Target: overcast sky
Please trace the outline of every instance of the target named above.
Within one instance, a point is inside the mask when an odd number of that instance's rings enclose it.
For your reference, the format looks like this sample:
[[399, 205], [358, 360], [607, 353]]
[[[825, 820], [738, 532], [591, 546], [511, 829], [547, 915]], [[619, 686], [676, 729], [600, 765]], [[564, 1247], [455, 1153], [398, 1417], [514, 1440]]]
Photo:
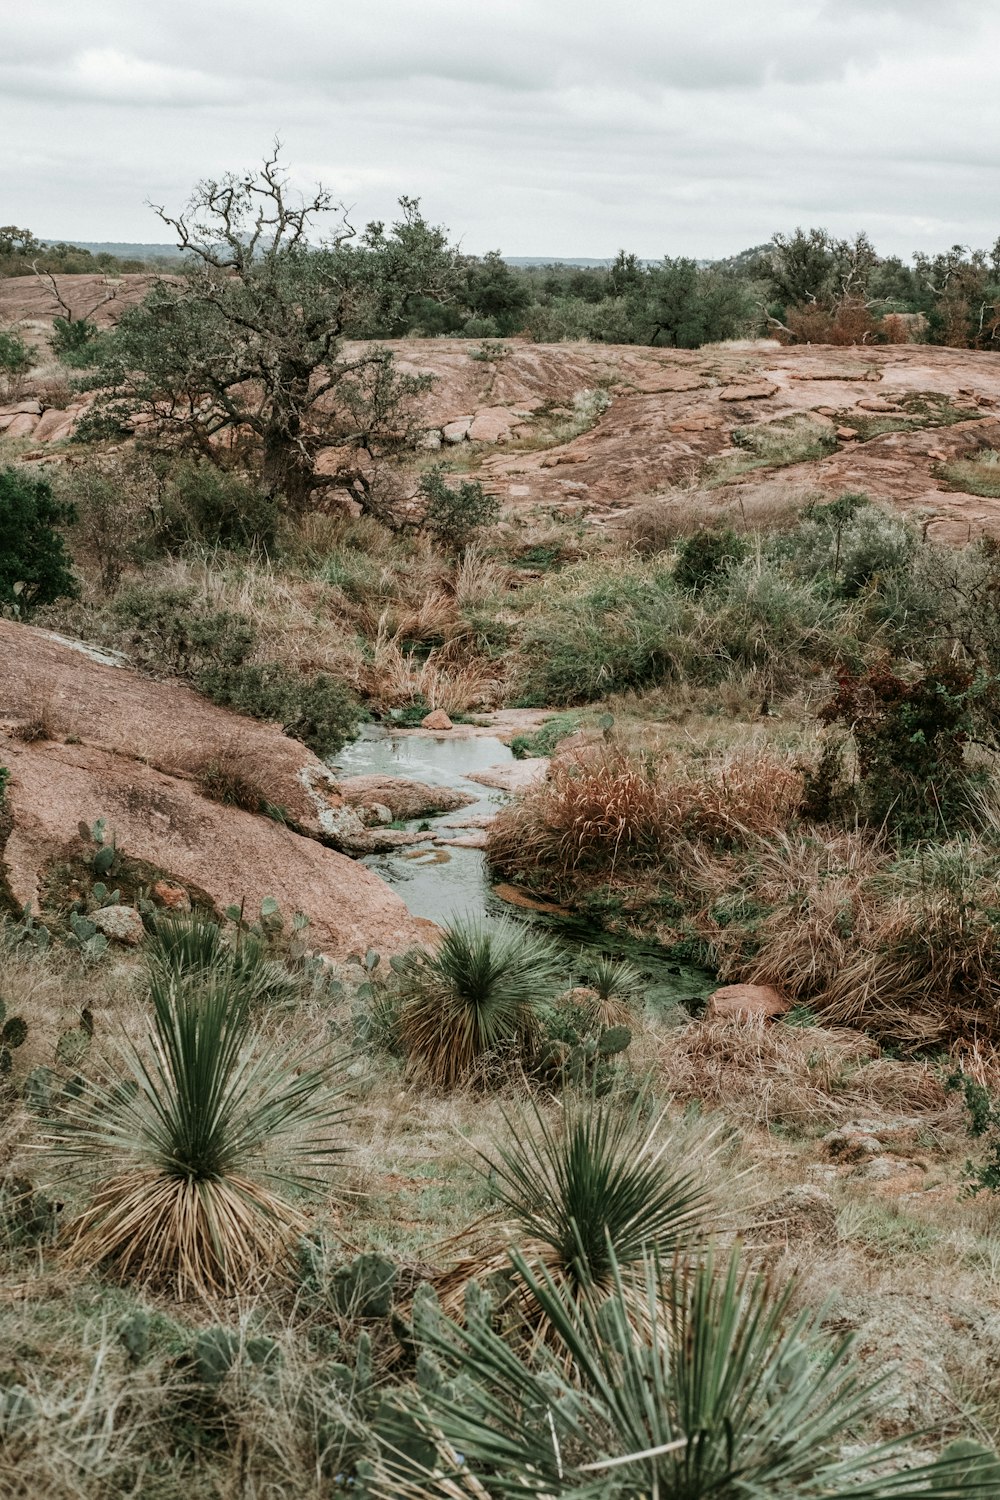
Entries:
[[148, 241], [165, 238], [145, 199], [179, 208], [196, 179], [251, 165], [279, 132], [295, 176], [305, 184], [318, 179], [353, 206], [358, 219], [389, 218], [401, 192], [421, 197], [425, 212], [475, 253], [496, 247], [511, 255], [606, 256], [624, 246], [643, 255], [720, 256], [766, 240], [775, 229], [819, 223], [844, 234], [865, 226], [884, 252], [990, 243], [1000, 234], [1000, 0], [271, 0], [3, 0], [0, 4], [0, 221], [26, 225], [45, 237]]

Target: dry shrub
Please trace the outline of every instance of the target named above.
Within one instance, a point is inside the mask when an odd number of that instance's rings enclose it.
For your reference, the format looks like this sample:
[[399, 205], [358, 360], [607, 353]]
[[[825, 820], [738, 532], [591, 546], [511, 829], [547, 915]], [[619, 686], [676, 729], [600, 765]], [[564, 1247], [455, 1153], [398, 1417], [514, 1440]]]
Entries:
[[730, 753], [716, 766], [673, 783], [673, 793], [679, 813], [680, 825], [689, 837], [710, 842], [745, 842], [752, 836], [769, 836], [786, 827], [797, 814], [803, 800], [804, 786], [802, 773], [787, 761], [779, 759], [760, 747], [749, 746]]
[[864, 1027], [876, 1034], [917, 1046], [946, 1043], [964, 1037], [995, 1034], [1000, 1016], [1000, 934], [989, 913], [996, 903], [996, 860], [978, 840], [962, 839], [941, 846], [927, 845], [887, 869], [887, 851], [867, 835], [813, 831], [789, 837], [778, 836], [759, 846], [754, 872], [753, 897], [774, 910], [757, 928], [757, 951], [751, 963], [741, 961], [737, 934], [729, 939], [735, 951], [726, 957], [727, 933], [712, 933], [730, 977], [774, 985], [793, 999], [804, 1000], [835, 1024]]
[[744, 1124], [812, 1126], [836, 1122], [884, 1108], [888, 1113], [942, 1111], [946, 1106], [946, 1093], [929, 1064], [903, 1063], [880, 1057], [874, 1040], [853, 1030], [769, 1023], [759, 1018], [693, 1022], [681, 1031], [673, 1031], [661, 1049], [658, 1064], [664, 1083], [680, 1100], [698, 1100], [707, 1106], [720, 1105]]
[[65, 738], [67, 730], [64, 716], [49, 703], [43, 703], [27, 717], [13, 725], [10, 730], [11, 736], [23, 743], [37, 743]]
[[897, 314], [887, 314], [882, 318], [879, 331], [884, 342], [893, 345], [899, 345], [911, 342], [911, 330], [906, 318]]
[[589, 869], [612, 875], [620, 863], [633, 867], [668, 859], [676, 827], [666, 785], [659, 764], [651, 758], [640, 758], [621, 748], [601, 746], [598, 750], [553, 762], [549, 780], [537, 786], [495, 818], [489, 833], [488, 858], [498, 868], [509, 872], [541, 866], [558, 880]]
[[352, 685], [358, 687], [365, 697], [387, 709], [420, 702], [453, 714], [475, 708], [488, 709], [498, 706], [504, 695], [504, 681], [500, 664], [468, 652], [465, 639], [457, 638], [423, 657], [406, 650], [400, 632], [390, 632], [384, 620], [372, 645], [369, 659], [364, 663]]
[[843, 1024], [862, 1025], [876, 1033], [918, 1045], [941, 1043], [979, 1032], [995, 1034], [1000, 1016], [1000, 933], [980, 910], [961, 907], [944, 897], [918, 903], [899, 896], [872, 914], [867, 931], [858, 935], [846, 962], [814, 1003], [826, 1015]]
[[548, 779], [498, 815], [490, 829], [488, 851], [491, 862], [504, 872], [540, 868], [560, 881], [588, 871], [611, 877], [618, 870], [634, 871], [651, 866], [678, 871], [699, 859], [698, 844], [741, 843], [775, 832], [794, 817], [802, 797], [801, 773], [760, 747], [746, 746], [696, 774], [687, 769], [676, 775], [666, 760], [611, 743], [584, 747], [575, 755], [555, 759]]

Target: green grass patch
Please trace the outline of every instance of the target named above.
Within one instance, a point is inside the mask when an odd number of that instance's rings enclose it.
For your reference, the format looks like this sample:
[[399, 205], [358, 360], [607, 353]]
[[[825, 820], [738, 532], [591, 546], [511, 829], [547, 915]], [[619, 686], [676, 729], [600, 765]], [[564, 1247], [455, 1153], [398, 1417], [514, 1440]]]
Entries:
[[947, 396], [937, 392], [914, 392], [893, 399], [902, 410], [897, 413], [867, 412], [857, 408], [850, 408], [837, 412], [836, 419], [838, 425], [852, 428], [863, 442], [889, 433], [943, 427], [978, 417], [980, 413], [976, 410], [953, 405]]
[[936, 477], [943, 481], [948, 490], [967, 493], [987, 498], [1000, 498], [1000, 452], [990, 449], [977, 454], [971, 458], [940, 464], [935, 470]]

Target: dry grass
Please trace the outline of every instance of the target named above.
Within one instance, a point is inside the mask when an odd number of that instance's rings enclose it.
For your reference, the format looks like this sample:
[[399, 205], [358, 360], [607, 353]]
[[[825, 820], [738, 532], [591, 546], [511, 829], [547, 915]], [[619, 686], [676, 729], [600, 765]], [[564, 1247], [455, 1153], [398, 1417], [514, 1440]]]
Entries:
[[945, 1110], [948, 1097], [930, 1064], [897, 1062], [880, 1056], [877, 1044], [866, 1035], [846, 1029], [776, 1024], [756, 1019], [695, 1022], [671, 1034], [659, 1052], [657, 1075], [681, 1100], [697, 1100], [710, 1107], [719, 1107], [745, 1127], [795, 1126], [808, 1131], [875, 1111], [938, 1114]]
[[491, 862], [507, 874], [536, 869], [560, 882], [591, 871], [611, 880], [617, 872], [657, 866], [662, 873], [681, 870], [689, 844], [746, 841], [775, 833], [793, 818], [802, 799], [802, 777], [790, 764], [759, 745], [738, 749], [701, 771], [685, 766], [677, 770], [669, 760], [614, 744], [584, 748], [577, 757], [556, 759], [548, 778], [497, 817], [490, 829], [488, 852]]
[[817, 496], [812, 492], [766, 481], [722, 488], [679, 488], [638, 500], [621, 518], [620, 529], [634, 549], [646, 555], [666, 550], [699, 530], [727, 528], [747, 534], [787, 529], [795, 523], [801, 512]]

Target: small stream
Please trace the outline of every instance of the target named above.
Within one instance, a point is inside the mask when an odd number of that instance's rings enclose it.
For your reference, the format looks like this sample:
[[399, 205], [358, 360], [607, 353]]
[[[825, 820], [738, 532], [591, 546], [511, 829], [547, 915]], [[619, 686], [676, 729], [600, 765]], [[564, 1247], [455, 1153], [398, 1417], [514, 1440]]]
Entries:
[[[435, 844], [429, 835], [427, 842], [362, 860], [399, 893], [413, 915], [442, 923], [464, 915], [495, 917], [506, 915], [544, 927], [565, 953], [567, 977], [581, 983], [586, 973], [588, 955], [608, 954], [629, 960], [643, 972], [648, 982], [647, 1003], [661, 1016], [682, 1007], [696, 1009], [718, 982], [710, 972], [673, 961], [658, 945], [611, 935], [583, 919], [536, 912], [510, 903], [493, 894], [482, 850]], [[494, 813], [509, 795], [469, 779], [471, 774], [509, 764], [514, 759], [508, 745], [493, 735], [448, 732], [433, 736], [366, 725], [357, 739], [343, 748], [330, 764], [339, 775], [399, 775], [433, 785], [444, 785], [472, 795], [475, 801], [456, 811], [405, 824], [412, 830], [428, 825], [437, 835], [460, 836], [465, 830], [448, 825]]]

